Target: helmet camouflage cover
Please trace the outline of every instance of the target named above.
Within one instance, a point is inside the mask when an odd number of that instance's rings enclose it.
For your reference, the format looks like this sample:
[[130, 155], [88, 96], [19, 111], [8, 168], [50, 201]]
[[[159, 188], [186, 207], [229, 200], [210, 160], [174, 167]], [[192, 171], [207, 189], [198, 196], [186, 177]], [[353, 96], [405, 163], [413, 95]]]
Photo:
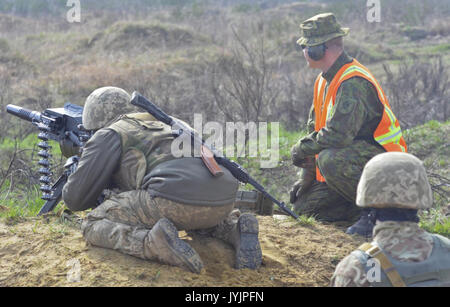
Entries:
[[356, 202], [359, 207], [389, 208], [418, 209], [425, 209], [431, 207], [433, 201], [431, 188], [427, 176], [426, 171], [421, 160], [410, 154], [399, 152], [387, 152], [374, 156], [365, 166], [358, 185]]
[[123, 89], [115, 87], [103, 87], [95, 90], [90, 94], [86, 100], [82, 117], [83, 126], [89, 130], [97, 130], [106, 127], [108, 123], [122, 114], [136, 112], [135, 108], [130, 104], [131, 96]]

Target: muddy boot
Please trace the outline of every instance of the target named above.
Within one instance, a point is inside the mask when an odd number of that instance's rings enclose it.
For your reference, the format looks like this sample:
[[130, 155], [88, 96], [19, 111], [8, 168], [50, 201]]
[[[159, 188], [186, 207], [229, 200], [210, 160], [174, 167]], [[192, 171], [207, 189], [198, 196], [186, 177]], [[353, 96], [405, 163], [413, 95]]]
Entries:
[[248, 213], [240, 215], [235, 232], [234, 239], [232, 243], [235, 249], [235, 267], [238, 269], [247, 268], [252, 269], [256, 269], [260, 267], [262, 260], [262, 253], [258, 237], [259, 227], [256, 217]]
[[153, 260], [157, 260], [162, 263], [185, 268], [195, 273], [200, 273], [203, 267], [202, 260], [195, 250], [187, 243], [178, 238], [178, 231], [174, 225], [166, 218], [161, 218], [149, 232], [144, 242], [144, 254], [146, 259]]
[[257, 269], [261, 264], [262, 258], [262, 254], [258, 238], [258, 221], [252, 214], [248, 213], [241, 214], [238, 210], [234, 210], [228, 217], [218, 225], [209, 231], [209, 235], [222, 240], [232, 245], [235, 250], [235, 268], [238, 269], [246, 268], [253, 269]]
[[372, 236], [372, 232], [375, 225], [373, 219], [371, 215], [371, 210], [369, 209], [363, 209], [361, 213], [361, 215], [360, 219], [346, 230], [346, 233], [351, 235], [356, 234], [369, 238]]

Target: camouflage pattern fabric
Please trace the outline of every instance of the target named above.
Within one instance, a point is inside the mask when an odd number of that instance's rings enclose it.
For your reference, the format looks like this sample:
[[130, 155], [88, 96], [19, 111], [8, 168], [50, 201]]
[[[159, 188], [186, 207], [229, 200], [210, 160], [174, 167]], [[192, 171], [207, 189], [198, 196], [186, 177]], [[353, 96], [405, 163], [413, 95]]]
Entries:
[[129, 113], [136, 112], [135, 107], [129, 103], [131, 97], [125, 90], [115, 87], [104, 87], [97, 89], [90, 94], [86, 100], [82, 117], [83, 126], [87, 129], [92, 130], [97, 130], [106, 126], [119, 115]]
[[342, 28], [338, 22], [334, 14], [330, 13], [324, 13], [315, 16], [303, 22], [300, 26], [302, 37], [298, 39], [297, 44], [307, 46], [312, 46], [319, 45], [334, 38], [347, 35], [349, 31], [349, 28]]
[[[307, 124], [309, 134], [297, 142], [293, 147], [291, 151], [293, 159], [303, 159], [307, 156], [312, 156], [327, 148], [336, 148], [348, 146], [356, 139], [366, 140], [372, 144], [382, 148], [373, 138], [373, 134], [377, 127], [383, 115], [383, 107], [378, 98], [376, 90], [370, 82], [360, 77], [354, 77], [343, 82], [338, 90], [334, 107], [335, 111], [333, 115], [327, 120], [326, 125], [319, 132], [314, 131], [315, 121], [315, 117], [314, 106], [312, 105]], [[326, 80], [328, 85], [342, 66], [353, 60], [344, 51], [329, 70], [323, 76]]]
[[85, 145], [76, 171], [70, 175], [66, 183], [63, 188], [62, 195], [65, 204], [71, 211], [82, 211], [96, 206], [97, 199], [105, 188], [112, 188], [111, 183], [111, 178], [116, 170], [121, 158], [121, 140], [118, 134], [111, 130], [105, 129], [100, 129], [95, 133]]
[[294, 204], [295, 211], [300, 214], [312, 215], [321, 220], [328, 221], [352, 221], [360, 215], [360, 209], [355, 205], [356, 197], [356, 188], [365, 164], [373, 157], [378, 154], [383, 153], [384, 149], [378, 146], [369, 144], [368, 142], [360, 140], [361, 141], [355, 141], [350, 145], [344, 148], [331, 148], [323, 150], [319, 153], [317, 164], [321, 172], [326, 179], [326, 183], [322, 183], [315, 181], [310, 189], [299, 197], [299, 198]]
[[[384, 252], [396, 260], [404, 262], [418, 262], [423, 261], [430, 257], [433, 249], [433, 239], [432, 235], [421, 229], [417, 223], [409, 222], [399, 222], [388, 221], [384, 222], [378, 222], [373, 231], [373, 241], [377, 243]], [[346, 257], [338, 264], [334, 273], [331, 279], [331, 286], [338, 287], [368, 287], [370, 284], [367, 279], [365, 268], [356, 256], [351, 254]]]
[[312, 216], [321, 221], [331, 222], [344, 221], [355, 221], [360, 214], [361, 210], [351, 202], [348, 201], [335, 191], [329, 188], [326, 183], [315, 181], [314, 182], [307, 192], [300, 195], [293, 205], [296, 213], [301, 215]]
[[[319, 154], [317, 164], [327, 184], [314, 183], [313, 187], [298, 199], [294, 206], [299, 214], [315, 215], [319, 218], [327, 221], [344, 220], [351, 220], [361, 212], [356, 206], [356, 193], [358, 182], [361, 176], [364, 166], [372, 157], [386, 151], [372, 137], [381, 119], [383, 112], [383, 107], [372, 84], [366, 80], [358, 77], [354, 77], [342, 83], [337, 93], [334, 113], [327, 121], [326, 125], [319, 132], [314, 131], [315, 121], [314, 105], [312, 106], [307, 124], [309, 134], [300, 140], [292, 147], [291, 151], [293, 162]], [[329, 84], [341, 67], [353, 60], [344, 51], [333, 65], [323, 76]], [[336, 208], [330, 209], [335, 204]], [[348, 216], [344, 211], [348, 210]]]
[[227, 206], [217, 207], [212, 207], [185, 205], [177, 203], [161, 198], [152, 198], [146, 190], [134, 190], [117, 194], [113, 193], [98, 207], [90, 212], [86, 217], [82, 224], [82, 229], [85, 239], [90, 243], [97, 246], [114, 249], [139, 258], [146, 259], [144, 249], [144, 239], [150, 230], [161, 218], [166, 217], [179, 229], [190, 230], [194, 229], [210, 228], [217, 225], [228, 217], [233, 208], [233, 203]]
[[432, 192], [423, 163], [417, 158], [411, 154], [398, 152], [388, 152], [377, 156], [370, 160], [364, 168], [364, 172], [358, 186], [358, 192], [357, 205], [363, 207], [386, 208], [393, 207], [407, 209], [425, 209], [430, 208], [433, 202], [433, 197]]
[[122, 152], [120, 165], [118, 171], [115, 172], [113, 180], [122, 191], [130, 190], [140, 188], [144, 177], [149, 171], [162, 162], [174, 159], [171, 153], [171, 145], [174, 138], [171, 127], [155, 120], [149, 113], [134, 113], [120, 116], [118, 121], [107, 127], [120, 135]]
[[200, 158], [188, 157], [175, 158], [171, 152], [171, 146], [174, 138], [171, 127], [158, 121], [154, 121], [152, 116], [146, 113], [135, 113], [121, 116], [119, 120], [108, 127], [120, 135], [122, 142], [122, 154], [118, 169], [112, 178], [114, 183], [122, 191], [126, 191], [140, 188], [147, 189], [151, 195], [160, 197], [185, 204], [211, 206], [229, 205], [235, 201], [238, 186], [238, 182], [228, 170], [224, 169], [224, 175], [217, 177], [213, 177]]
[[[208, 197], [200, 198], [206, 202], [201, 205], [180, 203], [160, 197], [151, 196], [150, 191], [144, 187], [143, 179], [154, 169], [163, 164], [176, 160], [171, 153], [172, 131], [170, 127], [154, 120], [152, 116], [146, 113], [122, 114], [123, 110], [114, 109], [109, 111], [119, 113], [108, 127], [98, 130], [87, 143], [81, 156], [78, 169], [70, 176], [63, 192], [64, 201], [74, 210], [85, 210], [91, 206], [104, 189], [108, 189], [104, 201], [87, 215], [82, 224], [82, 230], [86, 241], [93, 245], [117, 250], [130, 255], [145, 259], [158, 260], [164, 263], [186, 267], [197, 273], [201, 268], [201, 260], [197, 254], [189, 245], [178, 238], [178, 229], [191, 230], [215, 227], [227, 218], [233, 208], [238, 184], [236, 179], [228, 185], [228, 191], [223, 186], [223, 181], [216, 181], [201, 163], [196, 165], [208, 176], [207, 180], [213, 181], [208, 188], [215, 191], [220, 199], [221, 193], [232, 193], [232, 200], [210, 207]], [[155, 177], [164, 185], [164, 176], [170, 177], [181, 169], [177, 168]], [[195, 181], [196, 176], [191, 175], [187, 180]], [[96, 108], [100, 105], [97, 98], [97, 104], [92, 103], [92, 107]], [[123, 103], [126, 99], [122, 99], [117, 104]], [[102, 119], [95, 116], [91, 119]], [[183, 180], [178, 183], [183, 186]], [[114, 90], [113, 96], [118, 93]]]

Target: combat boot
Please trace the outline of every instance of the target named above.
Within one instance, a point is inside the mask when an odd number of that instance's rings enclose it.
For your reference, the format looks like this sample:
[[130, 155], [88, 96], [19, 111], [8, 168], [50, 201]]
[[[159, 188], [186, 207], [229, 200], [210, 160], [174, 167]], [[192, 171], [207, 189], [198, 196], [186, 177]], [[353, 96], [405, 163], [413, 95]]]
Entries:
[[249, 213], [245, 213], [240, 216], [232, 238], [234, 239], [232, 243], [235, 249], [235, 267], [238, 269], [247, 268], [252, 269], [256, 269], [260, 267], [262, 260], [262, 253], [258, 237], [259, 227], [256, 217]]
[[371, 210], [369, 209], [363, 209], [361, 213], [361, 215], [360, 219], [346, 230], [346, 233], [351, 235], [356, 234], [369, 238], [372, 237], [373, 227], [374, 229], [375, 224], [371, 215]]
[[211, 231], [210, 235], [226, 242], [233, 246], [235, 250], [235, 268], [238, 269], [247, 268], [252, 269], [256, 269], [260, 267], [262, 260], [262, 254], [258, 238], [259, 228], [257, 218], [249, 213], [240, 214], [239, 210], [234, 210], [227, 219], [222, 222]]
[[153, 260], [157, 260], [162, 263], [182, 267], [196, 273], [200, 273], [203, 267], [203, 263], [197, 252], [187, 243], [182, 240], [178, 237], [178, 231], [174, 225], [166, 218], [161, 218], [149, 232], [144, 241], [144, 254], [146, 259]]

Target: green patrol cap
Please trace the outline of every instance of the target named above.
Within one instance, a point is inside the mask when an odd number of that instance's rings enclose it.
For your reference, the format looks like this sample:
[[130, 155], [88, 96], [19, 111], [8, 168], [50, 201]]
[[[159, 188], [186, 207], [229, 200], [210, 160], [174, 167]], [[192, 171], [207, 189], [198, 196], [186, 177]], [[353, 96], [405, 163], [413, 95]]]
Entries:
[[312, 17], [300, 24], [301, 34], [302, 32], [302, 37], [297, 40], [297, 44], [307, 46], [316, 46], [335, 38], [338, 37], [347, 35], [349, 31], [349, 28], [342, 28], [333, 13], [323, 13]]

